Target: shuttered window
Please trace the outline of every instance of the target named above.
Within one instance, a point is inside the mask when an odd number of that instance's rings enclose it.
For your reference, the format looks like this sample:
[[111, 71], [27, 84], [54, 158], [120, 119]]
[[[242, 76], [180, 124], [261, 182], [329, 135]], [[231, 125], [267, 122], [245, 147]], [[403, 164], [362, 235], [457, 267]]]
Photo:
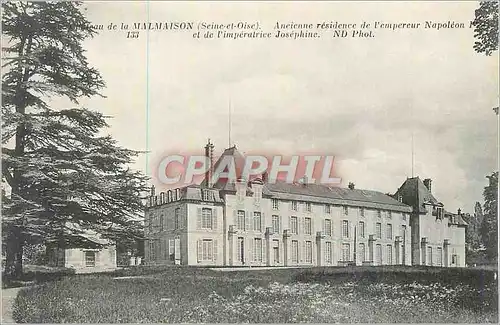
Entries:
[[327, 264], [331, 264], [333, 259], [332, 258], [332, 243], [330, 242], [325, 242], [325, 263]]
[[324, 222], [324, 228], [323, 230], [325, 235], [327, 236], [331, 236], [332, 234], [331, 220], [329, 219], [325, 219]]
[[256, 262], [262, 262], [262, 239], [259, 238], [255, 238], [254, 240], [253, 259]]
[[312, 263], [312, 242], [310, 241], [306, 241], [305, 246], [305, 262], [308, 263]]
[[291, 216], [290, 219], [290, 227], [291, 233], [296, 234], [298, 234], [298, 220], [296, 216]]
[[291, 244], [291, 259], [292, 263], [297, 264], [298, 262], [299, 254], [299, 250], [298, 241], [294, 240], [293, 240]]

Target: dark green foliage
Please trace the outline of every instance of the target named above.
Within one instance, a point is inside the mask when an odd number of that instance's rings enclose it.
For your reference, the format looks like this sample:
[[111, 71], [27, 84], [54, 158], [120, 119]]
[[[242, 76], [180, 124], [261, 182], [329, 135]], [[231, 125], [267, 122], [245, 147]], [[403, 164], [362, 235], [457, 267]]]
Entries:
[[496, 264], [498, 255], [498, 183], [498, 172], [496, 172], [487, 177], [489, 181], [489, 185], [485, 187], [483, 194], [484, 198], [484, 217], [481, 229], [481, 233], [486, 250], [486, 255], [491, 262]]
[[498, 5], [498, 1], [481, 1], [479, 8], [475, 12], [475, 18], [473, 22], [476, 41], [474, 44], [474, 50], [479, 53], [483, 53], [488, 56], [498, 49], [498, 40], [499, 36], [498, 31], [498, 22], [499, 18], [498, 13], [499, 8]]
[[112, 240], [123, 238], [140, 237], [142, 202], [141, 198], [146, 180], [142, 174], [127, 167], [139, 152], [120, 147], [110, 136], [100, 134], [108, 125], [102, 113], [81, 107], [51, 108], [50, 97], [67, 98], [76, 106], [80, 97], [99, 96], [104, 84], [98, 71], [90, 66], [81, 43], [94, 35], [94, 31], [81, 11], [81, 4], [76, 2], [3, 2], [2, 29], [8, 42], [4, 44], [4, 71], [2, 82], [2, 181], [7, 182], [11, 189], [11, 196], [3, 195], [3, 235], [8, 244], [6, 272], [17, 277], [22, 271], [23, 244], [33, 242], [56, 240], [65, 245], [78, 237], [78, 231], [70, 232], [66, 227], [67, 222], [78, 224], [83, 231], [93, 230]]

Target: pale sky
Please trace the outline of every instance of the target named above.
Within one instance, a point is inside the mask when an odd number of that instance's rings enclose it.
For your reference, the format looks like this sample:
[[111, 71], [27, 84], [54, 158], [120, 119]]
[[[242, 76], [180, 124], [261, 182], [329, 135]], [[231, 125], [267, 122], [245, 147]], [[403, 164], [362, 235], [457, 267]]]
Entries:
[[[217, 156], [228, 146], [228, 102], [232, 107], [232, 139], [242, 153], [264, 151], [279, 154], [298, 154], [312, 151], [336, 156], [337, 175], [344, 180], [343, 187], [352, 180], [356, 187], [394, 193], [411, 173], [411, 133], [414, 132], [415, 176], [433, 179], [433, 194], [451, 211], [471, 212], [475, 201], [482, 201], [482, 191], [487, 182], [486, 176], [497, 168], [497, 120], [492, 108], [498, 105], [498, 52], [489, 57], [473, 52], [473, 29], [376, 31], [376, 37], [369, 39], [335, 39], [325, 32], [320, 39], [300, 40], [200, 40], [191, 38], [193, 32], [151, 31], [148, 39], [146, 31], [141, 31], [138, 39], [127, 39], [124, 32], [105, 31], [85, 43], [89, 62], [100, 71], [107, 84], [105, 99], [96, 98], [81, 102], [86, 106], [114, 116], [109, 131], [123, 146], [139, 150], [150, 149], [149, 170], [157, 168], [156, 162], [167, 152], [196, 151], [200, 155], [208, 137], [214, 142]], [[478, 2], [319, 2], [315, 3], [287, 2], [264, 3], [218, 2], [158, 2], [149, 3], [149, 18], [151, 22], [182, 21], [227, 23], [242, 21], [259, 22], [263, 29], [271, 31], [276, 23], [312, 23], [336, 21], [344, 23], [367, 21], [398, 22], [451, 21], [462, 22], [468, 27]], [[87, 2], [87, 17], [93, 24], [148, 22], [148, 6], [146, 2], [117, 2]], [[146, 159], [144, 154], [133, 167], [146, 171]], [[149, 104], [149, 130], [147, 126], [147, 108]]]

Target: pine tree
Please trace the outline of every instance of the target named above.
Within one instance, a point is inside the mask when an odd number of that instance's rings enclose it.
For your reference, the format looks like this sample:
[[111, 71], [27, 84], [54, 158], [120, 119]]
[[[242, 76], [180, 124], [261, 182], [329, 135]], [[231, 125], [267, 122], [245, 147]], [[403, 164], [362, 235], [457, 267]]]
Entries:
[[473, 47], [476, 52], [483, 53], [488, 56], [498, 49], [498, 41], [499, 37], [498, 30], [498, 23], [499, 19], [498, 12], [499, 9], [498, 4], [498, 0], [494, 1], [481, 1], [479, 8], [475, 10], [475, 18], [473, 23], [476, 41]]
[[493, 175], [487, 176], [489, 181], [489, 185], [485, 187], [483, 195], [484, 195], [484, 217], [481, 229], [481, 233], [486, 250], [486, 254], [491, 263], [496, 263], [498, 254], [498, 214], [498, 171], [491, 174]]
[[[120, 147], [112, 137], [99, 135], [108, 125], [102, 113], [79, 107], [79, 98], [98, 96], [105, 85], [98, 71], [89, 65], [81, 44], [83, 40], [93, 36], [95, 32], [81, 11], [81, 4], [73, 2], [4, 2], [2, 20], [3, 35], [9, 40], [3, 50], [4, 54], [3, 67], [6, 71], [2, 78], [2, 181], [8, 183], [11, 189], [11, 196], [3, 195], [3, 214], [2, 231], [7, 245], [5, 274], [9, 276], [19, 276], [22, 272], [23, 246], [27, 243], [58, 239], [62, 246], [78, 238], [77, 233], [69, 231], [65, 225], [69, 222], [78, 224], [83, 231], [91, 229], [112, 240], [139, 236], [141, 219], [139, 215], [143, 208], [141, 195], [145, 190], [145, 178], [142, 174], [127, 167], [140, 152]], [[51, 108], [49, 102], [50, 97], [65, 97], [73, 103], [74, 107], [59, 109]]]

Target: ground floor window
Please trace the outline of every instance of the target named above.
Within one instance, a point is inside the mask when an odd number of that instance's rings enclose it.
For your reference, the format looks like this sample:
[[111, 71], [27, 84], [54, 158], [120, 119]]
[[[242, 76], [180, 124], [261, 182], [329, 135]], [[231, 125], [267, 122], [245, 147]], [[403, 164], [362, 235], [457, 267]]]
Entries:
[[215, 253], [216, 249], [214, 240], [210, 239], [204, 239], [198, 241], [198, 249], [197, 247], [198, 252], [197, 253], [198, 261], [213, 261], [215, 256]]
[[85, 251], [85, 266], [88, 267], [95, 267], [96, 265], [96, 253], [93, 251]]
[[376, 247], [376, 261], [378, 265], [381, 265], [382, 263], [382, 248], [381, 244], [377, 244]]
[[387, 263], [388, 265], [392, 265], [393, 264], [392, 257], [392, 245], [387, 245]]
[[258, 238], [255, 238], [254, 241], [254, 255], [253, 253], [254, 261], [257, 262], [262, 262], [262, 239]]
[[327, 264], [331, 264], [332, 262], [332, 243], [330, 242], [326, 242], [325, 245], [325, 263]]
[[242, 237], [238, 237], [237, 255], [237, 260], [242, 263], [244, 263], [244, 238]]
[[312, 263], [312, 242], [310, 241], [306, 241], [305, 246], [305, 262], [308, 263]]
[[294, 240], [291, 244], [291, 259], [292, 263], [298, 263], [298, 254], [299, 252], [298, 241]]
[[436, 262], [437, 266], [442, 266], [442, 248], [440, 247], [438, 247], [437, 250]]
[[274, 263], [277, 264], [279, 263], [279, 254], [280, 256], [279, 249], [279, 240], [273, 240], [273, 251]]
[[342, 261], [349, 261], [350, 259], [350, 244], [343, 244], [342, 247]]
[[432, 247], [429, 246], [427, 249], [427, 256], [428, 260], [427, 261], [427, 265], [433, 266], [431, 265], [433, 265], [433, 256]]
[[366, 244], [363, 243], [359, 244], [359, 253], [357, 254], [360, 261], [363, 262], [366, 260], [365, 251], [365, 245]]

